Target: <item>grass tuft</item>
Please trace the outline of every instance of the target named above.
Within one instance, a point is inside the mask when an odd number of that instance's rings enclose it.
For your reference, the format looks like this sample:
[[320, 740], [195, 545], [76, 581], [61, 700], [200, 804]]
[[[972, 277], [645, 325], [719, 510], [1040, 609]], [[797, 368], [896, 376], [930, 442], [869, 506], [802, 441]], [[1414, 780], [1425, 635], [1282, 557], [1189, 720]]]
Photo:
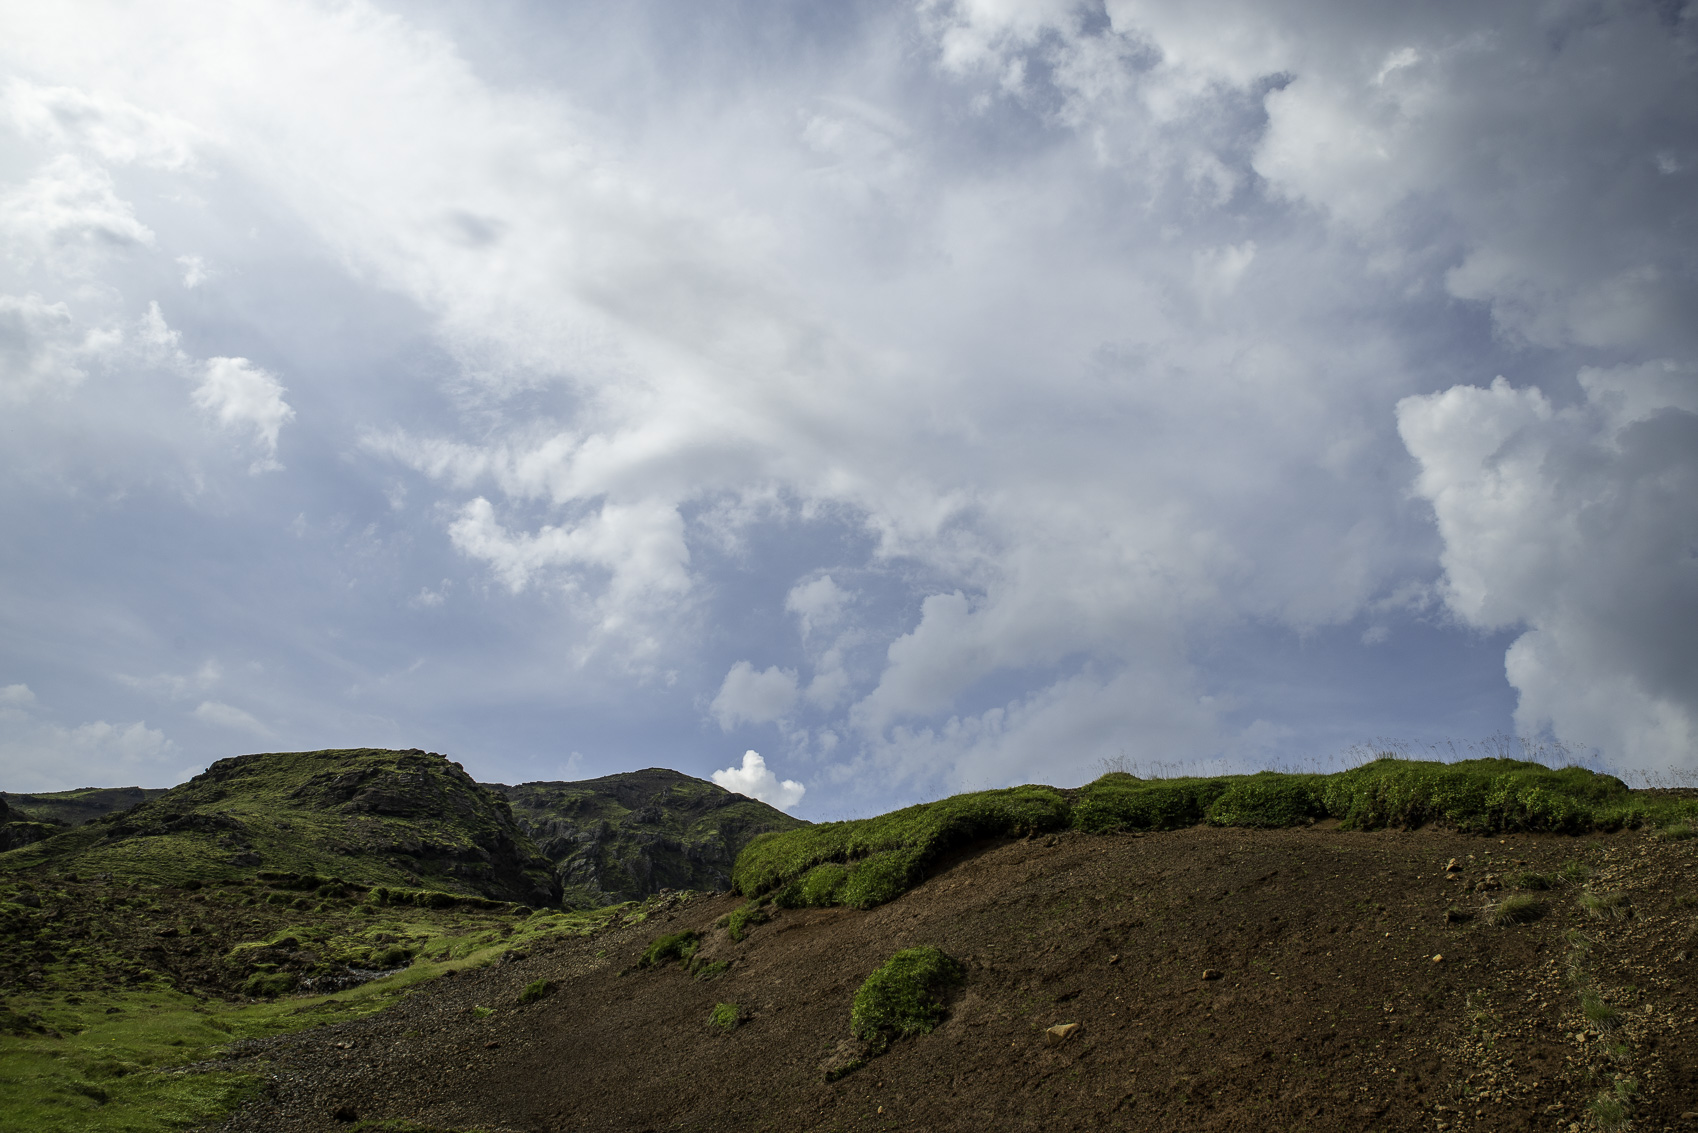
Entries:
[[1626, 893], [1618, 892], [1598, 893], [1587, 889], [1579, 895], [1578, 902], [1581, 908], [1590, 916], [1596, 919], [1624, 919], [1630, 917], [1633, 911], [1630, 899]]
[[538, 1001], [550, 995], [556, 990], [556, 986], [553, 982], [546, 979], [539, 979], [525, 986], [518, 999], [522, 1003], [529, 1003]]
[[754, 926], [765, 923], [771, 918], [765, 898], [746, 903], [725, 916], [722, 922], [733, 942], [741, 942]]
[[1542, 917], [1547, 910], [1545, 903], [1539, 899], [1528, 894], [1512, 894], [1493, 904], [1486, 906], [1482, 913], [1482, 922], [1491, 925], [1504, 925], [1528, 923]]
[[699, 934], [692, 930], [686, 930], [675, 934], [664, 935], [654, 940], [639, 960], [639, 966], [646, 968], [658, 967], [675, 960], [687, 964], [694, 957], [699, 945]]
[[1545, 891], [1552, 888], [1552, 882], [1550, 878], [1542, 874], [1531, 871], [1523, 871], [1505, 875], [1505, 884], [1514, 889], [1533, 891]]
[[1621, 1022], [1621, 1013], [1594, 990], [1586, 989], [1580, 993], [1581, 1010], [1585, 1018], [1600, 1030], [1611, 1030]]
[[965, 973], [960, 963], [933, 946], [901, 950], [867, 978], [854, 997], [851, 1012], [851, 1033], [871, 1046], [875, 1052], [883, 1050], [894, 1039], [930, 1032], [945, 1013], [941, 995], [949, 987], [962, 981]]
[[743, 1017], [741, 1009], [736, 1003], [717, 1003], [710, 1013], [708, 1021], [710, 1025], [727, 1034], [735, 1030], [741, 1024]]

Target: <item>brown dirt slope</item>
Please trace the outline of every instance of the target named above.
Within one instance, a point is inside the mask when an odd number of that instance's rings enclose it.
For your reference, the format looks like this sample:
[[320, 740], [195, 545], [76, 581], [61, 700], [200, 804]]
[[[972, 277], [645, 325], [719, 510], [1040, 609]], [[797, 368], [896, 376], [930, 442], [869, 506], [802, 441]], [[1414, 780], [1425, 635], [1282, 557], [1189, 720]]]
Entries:
[[[1356, 833], [1321, 827], [1297, 830], [1194, 829], [1141, 836], [1067, 836], [985, 845], [938, 868], [925, 884], [882, 908], [781, 911], [736, 944], [714, 922], [738, 903], [728, 896], [691, 898], [644, 922], [440, 982], [382, 1015], [241, 1051], [236, 1061], [270, 1074], [268, 1094], [223, 1126], [233, 1133], [379, 1128], [510, 1131], [612, 1130], [1595, 1130], [1597, 1098], [1608, 1090], [1637, 1130], [1698, 1129], [1698, 843], [1645, 835], [1468, 837], [1439, 831]], [[934, 1033], [898, 1041], [858, 1071], [828, 1083], [821, 1067], [847, 1036], [850, 1001], [861, 981], [898, 948], [934, 944], [964, 962], [968, 974]], [[721, 978], [703, 983], [677, 965], [625, 973], [655, 936], [691, 927], [706, 934], [703, 955], [733, 963]], [[1571, 879], [1526, 893], [1544, 905], [1529, 923], [1491, 924], [1481, 911], [1514, 892], [1528, 870], [1554, 880], [1567, 862]], [[728, 1035], [709, 1026], [708, 1014], [720, 1002], [740, 1005], [747, 1021]], [[549, 997], [522, 1004], [521, 989], [542, 978], [558, 985]], [[1065, 1043], [1047, 1046], [1046, 1027], [1082, 1024]]]

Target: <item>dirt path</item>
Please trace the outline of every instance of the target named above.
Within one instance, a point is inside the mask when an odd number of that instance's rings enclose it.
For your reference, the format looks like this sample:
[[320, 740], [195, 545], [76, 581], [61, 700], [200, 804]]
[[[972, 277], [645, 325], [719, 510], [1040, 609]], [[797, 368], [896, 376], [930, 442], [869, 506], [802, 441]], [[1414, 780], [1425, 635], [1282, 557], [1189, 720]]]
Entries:
[[[567, 1130], [1221, 1130], [1594, 1129], [1588, 1106], [1615, 1083], [1637, 1130], [1697, 1130], [1698, 1066], [1698, 841], [1661, 842], [1642, 834], [1482, 839], [1436, 831], [1352, 833], [1322, 828], [1260, 832], [1203, 828], [1144, 836], [1070, 836], [990, 845], [950, 864], [897, 902], [872, 910], [784, 910], [737, 945], [712, 924], [739, 901], [700, 897], [646, 922], [437, 984], [387, 1013], [250, 1051], [269, 1063], [274, 1089], [223, 1128], [288, 1133], [400, 1118], [438, 1129], [560, 1133]], [[861, 981], [898, 948], [936, 944], [968, 967], [944, 1024], [828, 1084], [820, 1065], [846, 1035], [850, 1000]], [[1523, 925], [1446, 918], [1503, 897], [1509, 875], [1529, 870], [1553, 879], [1568, 861], [1586, 865], [1592, 876], [1537, 893], [1547, 912]], [[690, 927], [706, 934], [705, 955], [734, 962], [719, 980], [698, 982], [677, 965], [623, 974], [654, 936]], [[749, 1018], [731, 1034], [717, 1033], [706, 1020], [718, 1002], [738, 1003]], [[1602, 919], [1586, 914], [1578, 897], [1624, 893]], [[1069, 1021], [1083, 1025], [1065, 1044], [1046, 1047], [1044, 1028]], [[559, 985], [547, 999], [521, 1005], [520, 990], [540, 978]], [[1593, 1022], [1582, 1013], [1581, 986], [1595, 995]]]

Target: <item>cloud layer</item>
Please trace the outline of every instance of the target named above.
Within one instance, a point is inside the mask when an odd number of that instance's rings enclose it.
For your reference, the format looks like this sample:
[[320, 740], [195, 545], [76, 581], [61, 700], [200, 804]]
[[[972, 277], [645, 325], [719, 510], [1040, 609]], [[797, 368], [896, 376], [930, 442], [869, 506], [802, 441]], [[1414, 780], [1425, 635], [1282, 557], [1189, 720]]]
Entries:
[[[16, 522], [87, 550], [142, 546], [146, 578], [17, 560], [6, 681], [104, 688], [171, 711], [171, 741], [211, 756], [236, 733], [282, 745], [401, 734], [464, 745], [499, 778], [570, 748], [609, 772], [661, 745], [702, 773], [753, 742], [846, 805], [1033, 778], [1077, 779], [1116, 755], [1250, 767], [1390, 730], [1521, 726], [1648, 767], [1691, 761], [1697, 648], [1665, 630], [1693, 603], [1692, 416], [1698, 386], [1694, 17], [1650, 6], [1500, 3], [1373, 14], [1341, 0], [888, 3], [822, 23], [801, 6], [766, 13], [758, 41], [686, 5], [515, 8], [464, 36], [451, 13], [271, 0], [234, 10], [186, 0], [164, 5], [7, 6], [0, 103], [0, 385]], [[119, 679], [119, 672], [180, 672], [226, 657], [217, 686], [178, 696]], [[1391, 686], [1439, 689], [1462, 670], [1481, 673], [1479, 698], [1392, 709]], [[121, 666], [94, 649], [117, 626], [126, 642]]]

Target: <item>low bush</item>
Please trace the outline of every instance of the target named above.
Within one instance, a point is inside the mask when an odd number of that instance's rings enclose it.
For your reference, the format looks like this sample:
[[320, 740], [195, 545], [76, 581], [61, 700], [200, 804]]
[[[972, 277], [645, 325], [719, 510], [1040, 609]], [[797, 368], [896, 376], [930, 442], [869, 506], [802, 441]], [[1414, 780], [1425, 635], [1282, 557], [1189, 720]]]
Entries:
[[553, 993], [555, 989], [553, 982], [546, 979], [539, 979], [527, 985], [521, 992], [518, 1000], [522, 1003], [530, 1003], [538, 1001]]
[[965, 794], [892, 812], [875, 818], [828, 823], [757, 836], [740, 855], [733, 870], [733, 888], [750, 898], [788, 887], [821, 865], [835, 864], [844, 872], [816, 874], [807, 898], [800, 890], [786, 892], [785, 900], [794, 904], [844, 904], [865, 909], [892, 899], [917, 882], [929, 864], [951, 848], [987, 838], [1064, 829], [1072, 816], [1066, 799], [1052, 787], [1030, 786]]
[[650, 968], [662, 966], [674, 960], [688, 964], [695, 955], [699, 945], [700, 935], [691, 929], [656, 938], [645, 951], [639, 961], [639, 967]]
[[734, 1003], [717, 1003], [710, 1013], [709, 1024], [724, 1033], [728, 1034], [736, 1029], [742, 1021], [742, 1013], [740, 1007]]
[[947, 988], [962, 981], [965, 973], [960, 963], [933, 946], [901, 950], [867, 978], [853, 998], [850, 1021], [852, 1034], [880, 1052], [894, 1039], [930, 1032], [946, 1012], [941, 998]]
[[723, 917], [723, 924], [733, 941], [741, 942], [752, 927], [764, 923], [771, 918], [764, 899], [746, 903]]

